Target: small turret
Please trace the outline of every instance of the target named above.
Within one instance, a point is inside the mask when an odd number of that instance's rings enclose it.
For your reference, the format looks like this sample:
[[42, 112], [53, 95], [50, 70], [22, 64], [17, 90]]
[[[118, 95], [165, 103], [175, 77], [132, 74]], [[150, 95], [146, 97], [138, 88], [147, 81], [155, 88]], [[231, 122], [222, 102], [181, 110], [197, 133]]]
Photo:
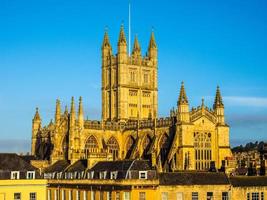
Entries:
[[137, 36], [135, 36], [134, 44], [132, 54], [134, 57], [140, 57], [141, 55], [141, 48], [139, 43], [138, 40]]
[[58, 127], [60, 123], [61, 111], [60, 101], [58, 98], [56, 101], [56, 105], [55, 120], [55, 125]]
[[36, 111], [34, 117], [32, 121], [32, 138], [31, 153], [33, 155], [35, 155], [36, 144], [37, 140], [37, 135], [39, 131], [41, 128], [41, 118], [40, 116], [38, 107], [37, 106]]
[[152, 31], [149, 44], [148, 51], [148, 57], [154, 61], [156, 64], [157, 62], [157, 46], [155, 40], [154, 32]]
[[189, 106], [188, 101], [185, 90], [184, 86], [184, 82], [182, 82], [181, 85], [180, 93], [179, 98], [177, 103], [178, 109], [177, 117], [178, 121], [183, 122], [188, 122], [186, 123], [190, 122], [189, 115]]
[[112, 47], [111, 47], [107, 31], [106, 31], [104, 35], [104, 37], [102, 45], [102, 63], [104, 67], [106, 64], [106, 62], [108, 59], [112, 54]]
[[221, 95], [219, 86], [217, 86], [216, 94], [215, 99], [213, 106], [214, 111], [218, 118], [218, 123], [223, 125], [225, 124], [224, 113], [224, 105], [222, 100], [222, 96]]
[[82, 101], [82, 97], [79, 98], [79, 102], [78, 117], [78, 123], [80, 128], [83, 128], [84, 122], [84, 117], [83, 108]]
[[71, 102], [70, 118], [70, 127], [74, 127], [75, 125], [76, 116], [75, 112], [75, 108], [74, 97], [72, 97]]
[[128, 58], [127, 49], [127, 44], [123, 25], [121, 25], [119, 36], [118, 43], [117, 51], [118, 51], [117, 55], [117, 59], [119, 64], [127, 63]]

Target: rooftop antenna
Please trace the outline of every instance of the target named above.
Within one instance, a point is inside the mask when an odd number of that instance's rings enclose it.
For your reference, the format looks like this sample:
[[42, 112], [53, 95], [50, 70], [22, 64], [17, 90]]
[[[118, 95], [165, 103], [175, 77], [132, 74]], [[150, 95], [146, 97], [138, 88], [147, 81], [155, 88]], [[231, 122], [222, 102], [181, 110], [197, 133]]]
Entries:
[[129, 14], [128, 19], [129, 17], [129, 24], [128, 22], [129, 26], [128, 31], [129, 31], [128, 36], [129, 45], [128, 49], [129, 47], [128, 51], [128, 55], [130, 56], [131, 46], [131, 5], [129, 0]]

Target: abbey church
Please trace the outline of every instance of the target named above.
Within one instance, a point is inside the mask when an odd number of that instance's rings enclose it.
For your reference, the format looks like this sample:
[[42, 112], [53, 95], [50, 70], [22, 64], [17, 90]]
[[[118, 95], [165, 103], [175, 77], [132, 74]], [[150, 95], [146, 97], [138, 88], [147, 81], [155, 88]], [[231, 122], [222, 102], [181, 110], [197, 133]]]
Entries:
[[82, 98], [80, 96], [78, 104], [72, 96], [70, 109], [62, 110], [60, 100], [56, 100], [55, 117], [48, 125], [43, 126], [41, 117], [37, 108], [32, 124], [32, 139], [31, 154], [41, 161], [45, 160], [52, 164], [60, 160], [67, 160], [73, 163], [79, 160], [87, 160], [89, 167], [93, 166], [100, 161], [106, 161], [130, 159], [142, 159], [149, 160], [152, 166], [156, 168], [159, 172], [163, 171], [167, 172], [181, 170], [208, 170], [213, 165], [218, 169], [225, 167], [227, 160], [232, 157], [229, 142], [229, 126], [225, 123], [224, 106], [219, 87], [217, 87], [212, 108], [206, 107], [203, 99], [201, 105], [196, 108], [189, 108], [190, 101], [187, 97], [184, 83], [181, 83], [180, 91], [177, 91], [177, 107], [170, 110], [170, 115], [164, 118], [158, 118], [158, 65], [157, 46], [153, 31], [150, 38], [146, 55], [142, 57], [141, 50], [137, 37], [135, 38], [132, 53], [128, 55], [126, 38], [123, 25], [120, 30], [117, 46], [117, 54], [113, 54], [107, 31], [105, 34], [102, 46], [102, 121], [84, 119]]

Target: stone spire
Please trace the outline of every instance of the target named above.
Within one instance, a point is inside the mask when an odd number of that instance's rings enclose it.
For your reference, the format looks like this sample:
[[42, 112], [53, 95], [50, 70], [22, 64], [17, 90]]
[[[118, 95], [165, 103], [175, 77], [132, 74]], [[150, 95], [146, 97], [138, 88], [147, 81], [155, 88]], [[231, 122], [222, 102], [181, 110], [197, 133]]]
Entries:
[[182, 81], [181, 86], [179, 97], [177, 104], [179, 105], [184, 104], [188, 104], [188, 100], [186, 94], [184, 85], [184, 81], [183, 83]]
[[213, 106], [215, 114], [217, 115], [217, 120], [218, 124], [223, 125], [225, 124], [224, 109], [224, 105], [222, 100], [222, 96], [221, 95], [219, 86], [217, 86], [216, 94], [214, 104]]
[[127, 49], [127, 45], [126, 38], [124, 33], [124, 29], [123, 25], [121, 25], [119, 37], [118, 44], [118, 53], [117, 55], [119, 64], [120, 63], [126, 63], [128, 58]]
[[75, 108], [74, 97], [72, 97], [71, 102], [70, 118], [70, 126], [74, 126], [75, 124], [76, 117], [75, 116]]
[[157, 65], [157, 46], [155, 40], [154, 32], [152, 31], [149, 44], [148, 49], [148, 56], [153, 62], [154, 60], [154, 64]]
[[148, 49], [157, 49], [157, 46], [155, 40], [154, 31], [152, 31], [151, 35]]
[[177, 118], [179, 123], [180, 122], [184, 122], [188, 123], [190, 122], [189, 111], [189, 106], [188, 101], [185, 90], [184, 85], [184, 84], [182, 81], [180, 92], [179, 98], [177, 103], [178, 107]]
[[104, 37], [102, 45], [102, 49], [107, 48], [111, 48], [110, 41], [109, 40], [108, 33], [109, 32], [105, 31]]
[[60, 122], [61, 112], [60, 100], [58, 98], [56, 101], [56, 107], [55, 118], [55, 122], [56, 126], [59, 125]]
[[79, 102], [78, 117], [78, 122], [80, 127], [83, 128], [84, 122], [84, 117], [83, 108], [82, 101], [82, 97], [79, 98]]
[[36, 107], [36, 111], [33, 119], [35, 121], [41, 121], [41, 118], [39, 113], [39, 109], [40, 108]]
[[219, 107], [224, 107], [223, 101], [222, 100], [222, 96], [221, 95], [219, 86], [217, 86], [216, 94], [215, 99], [213, 106], [213, 109], [215, 109]]

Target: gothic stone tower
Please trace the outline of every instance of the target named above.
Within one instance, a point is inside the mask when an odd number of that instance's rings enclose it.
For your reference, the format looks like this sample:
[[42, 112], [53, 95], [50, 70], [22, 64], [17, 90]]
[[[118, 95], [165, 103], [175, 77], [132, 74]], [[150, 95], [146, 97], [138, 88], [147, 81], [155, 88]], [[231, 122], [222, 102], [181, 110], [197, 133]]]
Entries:
[[127, 52], [127, 44], [123, 26], [121, 26], [117, 48], [118, 52], [115, 56], [112, 53], [112, 48], [110, 44], [107, 32], [105, 33], [102, 48], [102, 119], [105, 121], [123, 121], [141, 119], [157, 118], [158, 106], [158, 97], [157, 74], [157, 48], [153, 32], [152, 32], [146, 57], [142, 57], [141, 50], [137, 37], [135, 39], [133, 49], [130, 57]]

